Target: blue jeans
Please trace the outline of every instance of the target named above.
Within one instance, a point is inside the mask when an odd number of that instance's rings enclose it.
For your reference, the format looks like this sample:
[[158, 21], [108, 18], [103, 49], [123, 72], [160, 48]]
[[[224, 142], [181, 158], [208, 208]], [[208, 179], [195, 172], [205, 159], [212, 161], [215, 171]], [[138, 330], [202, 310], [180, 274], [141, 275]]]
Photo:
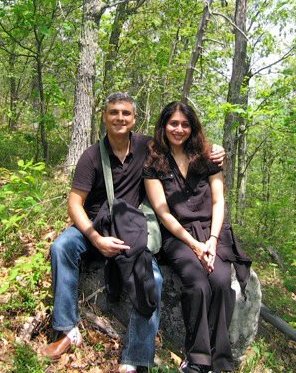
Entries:
[[[81, 257], [84, 253], [95, 250], [90, 243], [80, 231], [76, 227], [72, 226], [64, 231], [54, 242], [51, 249], [52, 280], [54, 296], [53, 323], [53, 329], [60, 331], [67, 331], [76, 326], [79, 320], [78, 299], [79, 271], [79, 266], [81, 261]], [[161, 291], [163, 279], [158, 266], [155, 260], [153, 260], [153, 268], [158, 297], [158, 306], [150, 319], [145, 318], [134, 309], [132, 311], [126, 335], [126, 339], [122, 355], [122, 363], [146, 366], [152, 366], [154, 361], [155, 345], [155, 337], [159, 326]]]

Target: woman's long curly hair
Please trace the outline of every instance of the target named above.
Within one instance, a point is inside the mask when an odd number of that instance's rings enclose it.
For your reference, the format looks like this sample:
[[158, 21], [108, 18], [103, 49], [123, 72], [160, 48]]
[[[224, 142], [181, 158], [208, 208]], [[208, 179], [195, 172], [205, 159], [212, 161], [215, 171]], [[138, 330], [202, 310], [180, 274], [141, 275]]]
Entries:
[[189, 105], [178, 101], [174, 101], [165, 106], [160, 115], [155, 127], [154, 134], [154, 138], [149, 145], [149, 152], [145, 166], [148, 167], [152, 165], [158, 171], [169, 172], [169, 167], [168, 154], [170, 151], [170, 145], [165, 132], [166, 126], [170, 118], [175, 112], [179, 111], [184, 114], [190, 124], [191, 130], [190, 136], [186, 141], [184, 145], [184, 150], [189, 159], [189, 166], [196, 168], [201, 166], [200, 162], [204, 161], [209, 158], [210, 150], [210, 146], [204, 135], [201, 124], [193, 108]]

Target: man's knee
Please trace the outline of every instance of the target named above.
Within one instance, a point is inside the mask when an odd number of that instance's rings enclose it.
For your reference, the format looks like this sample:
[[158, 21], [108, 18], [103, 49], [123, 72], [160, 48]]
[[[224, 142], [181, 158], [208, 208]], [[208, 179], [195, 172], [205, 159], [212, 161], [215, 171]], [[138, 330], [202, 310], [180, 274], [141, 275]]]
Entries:
[[57, 258], [59, 258], [63, 257], [67, 254], [68, 248], [68, 242], [60, 237], [58, 237], [53, 243], [51, 246], [50, 252], [51, 254], [51, 259], [54, 260]]
[[53, 243], [50, 250], [51, 254], [51, 260], [53, 264], [55, 263], [60, 264], [65, 262], [66, 263], [70, 261], [75, 261], [80, 258], [80, 253], [79, 244], [73, 235], [66, 234], [62, 233]]
[[79, 253], [85, 251], [85, 245], [82, 235], [75, 227], [71, 227], [62, 232], [53, 243], [51, 247], [51, 258], [62, 258], [70, 256], [75, 257]]

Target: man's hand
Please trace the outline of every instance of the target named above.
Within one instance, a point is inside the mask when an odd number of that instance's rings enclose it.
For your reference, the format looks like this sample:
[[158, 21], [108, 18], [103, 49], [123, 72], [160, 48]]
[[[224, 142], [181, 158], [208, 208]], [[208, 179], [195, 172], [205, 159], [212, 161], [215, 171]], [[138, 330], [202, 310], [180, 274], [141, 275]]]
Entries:
[[210, 156], [210, 158], [213, 162], [219, 164], [217, 165], [221, 166], [223, 165], [223, 161], [225, 157], [225, 151], [223, 147], [219, 145], [213, 144]]
[[72, 188], [69, 196], [68, 207], [69, 215], [78, 229], [90, 240], [93, 246], [97, 248], [100, 253], [106, 257], [110, 257], [114, 256], [118, 254], [123, 250], [128, 250], [131, 248], [129, 246], [125, 245], [123, 241], [117, 238], [113, 237], [103, 237], [94, 229], [93, 224], [88, 217], [84, 209], [84, 204], [88, 194], [87, 192]]
[[95, 248], [96, 247], [99, 251], [100, 253], [106, 257], [112, 257], [120, 253], [125, 250], [129, 250], [131, 248], [123, 243], [125, 242], [115, 237], [110, 236], [108, 237], [104, 237], [98, 234], [96, 236], [96, 234], [89, 237], [89, 238]]

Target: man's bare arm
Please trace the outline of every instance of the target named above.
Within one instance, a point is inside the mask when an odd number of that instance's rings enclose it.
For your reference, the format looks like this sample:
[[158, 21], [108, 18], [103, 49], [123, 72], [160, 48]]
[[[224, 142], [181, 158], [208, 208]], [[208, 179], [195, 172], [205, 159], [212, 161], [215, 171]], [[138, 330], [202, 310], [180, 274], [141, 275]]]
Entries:
[[68, 212], [70, 217], [77, 228], [89, 239], [93, 246], [97, 248], [103, 255], [107, 257], [111, 257], [121, 252], [121, 250], [128, 250], [129, 246], [125, 245], [123, 241], [115, 237], [104, 237], [99, 234], [94, 228], [92, 222], [88, 217], [85, 211], [84, 207], [84, 203], [89, 192], [85, 192], [78, 189], [72, 188], [69, 195], [68, 204]]

